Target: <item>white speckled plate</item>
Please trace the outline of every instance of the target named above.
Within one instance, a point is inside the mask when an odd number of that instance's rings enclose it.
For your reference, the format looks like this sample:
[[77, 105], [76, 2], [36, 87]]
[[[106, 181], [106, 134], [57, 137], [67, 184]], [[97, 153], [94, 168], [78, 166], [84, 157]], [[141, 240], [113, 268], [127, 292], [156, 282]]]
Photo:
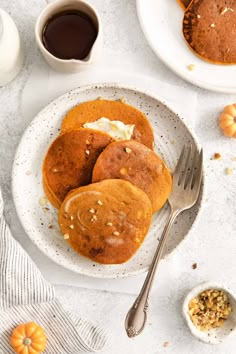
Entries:
[[[182, 34], [182, 23], [184, 12], [176, 0], [136, 0], [137, 10], [140, 23], [145, 36], [148, 42], [157, 56], [172, 70], [180, 77], [189, 82], [200, 87], [215, 91], [230, 93], [236, 93], [236, 74], [235, 65], [219, 65], [208, 63], [197, 56], [188, 46]], [[191, 71], [187, 68], [189, 64], [194, 64], [195, 68]]]
[[[13, 196], [19, 217], [26, 231], [33, 242], [37, 245], [40, 250], [57, 263], [71, 270], [81, 274], [97, 277], [112, 278], [131, 276], [147, 270], [149, 265], [169, 212], [167, 204], [153, 219], [152, 225], [144, 243], [136, 254], [129, 262], [119, 265], [103, 265], [97, 264], [79, 255], [70, 248], [60, 233], [57, 223], [57, 211], [48, 204], [46, 209], [40, 205], [39, 200], [43, 195], [41, 167], [46, 152], [50, 144], [59, 133], [60, 125], [63, 117], [68, 110], [75, 105], [101, 96], [105, 98], [115, 100], [124, 96], [128, 103], [143, 111], [150, 120], [154, 130], [157, 151], [165, 160], [169, 168], [173, 171], [184, 143], [198, 145], [197, 139], [179, 116], [175, 113], [159, 98], [136, 89], [114, 84], [97, 84], [83, 87], [70, 91], [52, 102], [37, 115], [26, 130], [18, 147], [13, 165], [12, 180]], [[183, 239], [193, 226], [202, 204], [203, 196], [203, 187], [198, 202], [191, 210], [187, 211], [180, 216], [173, 227], [171, 236], [164, 255], [170, 254]]]

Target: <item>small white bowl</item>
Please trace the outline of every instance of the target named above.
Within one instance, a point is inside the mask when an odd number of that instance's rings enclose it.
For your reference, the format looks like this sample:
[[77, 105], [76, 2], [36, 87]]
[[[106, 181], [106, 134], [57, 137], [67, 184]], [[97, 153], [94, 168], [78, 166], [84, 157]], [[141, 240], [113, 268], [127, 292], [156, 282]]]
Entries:
[[[216, 282], [207, 282], [199, 285], [190, 291], [185, 298], [182, 309], [184, 317], [192, 334], [197, 338], [202, 341], [209, 344], [217, 344], [222, 343], [224, 339], [230, 335], [234, 334], [236, 330], [236, 297], [234, 293], [229, 289], [223, 285]], [[213, 329], [206, 331], [201, 331], [195, 326], [191, 320], [189, 313], [188, 307], [190, 300], [198, 295], [208, 289], [212, 289], [223, 290], [228, 296], [233, 311], [229, 316], [222, 327]]]

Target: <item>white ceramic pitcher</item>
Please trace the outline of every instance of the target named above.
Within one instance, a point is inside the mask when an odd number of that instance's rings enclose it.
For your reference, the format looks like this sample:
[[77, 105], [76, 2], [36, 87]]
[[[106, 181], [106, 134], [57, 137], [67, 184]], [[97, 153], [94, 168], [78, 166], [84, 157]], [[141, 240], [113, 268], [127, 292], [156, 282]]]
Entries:
[[3, 86], [12, 80], [19, 72], [23, 64], [24, 58], [20, 37], [16, 26], [14, 22], [7, 12], [0, 8], [0, 87]]

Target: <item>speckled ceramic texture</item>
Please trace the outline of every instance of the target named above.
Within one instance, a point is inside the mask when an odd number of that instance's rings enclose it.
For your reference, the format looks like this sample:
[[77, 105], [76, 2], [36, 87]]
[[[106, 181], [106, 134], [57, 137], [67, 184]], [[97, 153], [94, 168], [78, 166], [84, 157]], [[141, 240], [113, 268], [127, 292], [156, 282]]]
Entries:
[[[114, 84], [97, 84], [83, 87], [70, 91], [52, 102], [38, 114], [26, 130], [18, 147], [15, 157], [12, 175], [12, 181], [13, 195], [16, 209], [23, 226], [31, 239], [41, 251], [57, 263], [75, 272], [90, 276], [108, 278], [126, 277], [140, 273], [147, 270], [153, 255], [169, 213], [169, 208], [166, 204], [160, 212], [154, 215], [151, 227], [144, 243], [135, 255], [129, 262], [119, 265], [100, 265], [79, 255], [68, 246], [59, 231], [57, 220], [57, 211], [48, 203], [45, 208], [40, 205], [39, 201], [44, 195], [41, 168], [44, 157], [49, 146], [59, 133], [62, 119], [67, 111], [74, 106], [82, 102], [96, 99], [100, 96], [107, 99], [116, 100], [124, 96], [127, 103], [143, 111], [150, 120], [154, 131], [157, 152], [163, 157], [168, 167], [173, 171], [178, 160], [183, 144], [199, 146], [196, 138], [180, 117], [175, 113], [160, 99], [146, 92], [127, 87]], [[163, 256], [170, 254], [189, 232], [193, 227], [202, 204], [204, 187], [202, 187], [198, 201], [194, 207], [180, 215], [172, 228], [170, 237], [165, 250]]]
[[[183, 315], [187, 323], [192, 334], [197, 338], [206, 343], [211, 344], [219, 344], [230, 335], [234, 334], [235, 336], [236, 330], [236, 298], [234, 293], [230, 289], [223, 285], [216, 282], [207, 282], [201, 284], [197, 286], [188, 293], [184, 301], [183, 306]], [[233, 311], [229, 316], [222, 327], [206, 331], [201, 331], [193, 324], [189, 315], [188, 306], [190, 300], [198, 295], [208, 289], [216, 289], [225, 291], [228, 296]]]

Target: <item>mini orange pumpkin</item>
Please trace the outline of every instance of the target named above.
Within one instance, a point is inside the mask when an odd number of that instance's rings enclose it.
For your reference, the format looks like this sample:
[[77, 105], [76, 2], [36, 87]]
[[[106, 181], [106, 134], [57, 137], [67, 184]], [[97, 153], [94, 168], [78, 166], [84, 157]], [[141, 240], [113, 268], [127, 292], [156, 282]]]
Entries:
[[15, 328], [12, 334], [10, 341], [11, 344], [16, 353], [21, 354], [38, 354], [45, 350], [46, 344], [46, 336], [43, 328], [33, 322], [29, 322], [31, 323], [22, 324]]
[[223, 131], [225, 136], [232, 137], [236, 138], [236, 104], [232, 104], [225, 107], [224, 110], [219, 117], [219, 125], [220, 127]]

